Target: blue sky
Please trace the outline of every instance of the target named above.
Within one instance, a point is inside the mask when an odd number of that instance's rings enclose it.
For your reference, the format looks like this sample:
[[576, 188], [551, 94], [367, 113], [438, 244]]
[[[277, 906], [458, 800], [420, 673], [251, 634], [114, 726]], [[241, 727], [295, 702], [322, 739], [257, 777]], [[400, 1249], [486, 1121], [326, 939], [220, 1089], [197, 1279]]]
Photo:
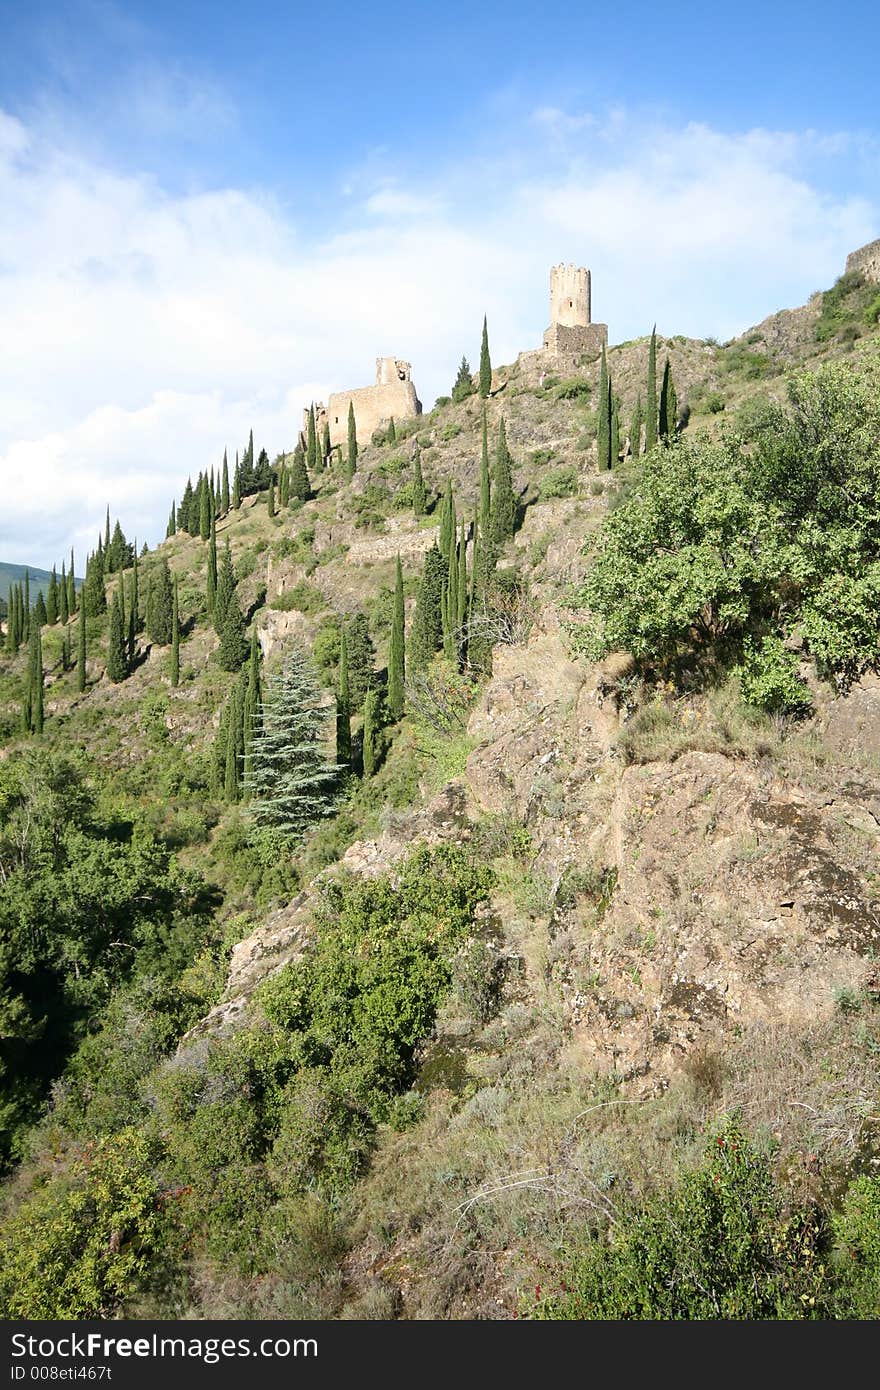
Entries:
[[249, 426], [272, 453], [291, 444], [302, 404], [337, 387], [369, 382], [376, 354], [406, 355], [425, 404], [449, 386], [462, 351], [475, 359], [482, 313], [487, 312], [496, 362], [538, 343], [547, 319], [547, 267], [560, 259], [589, 264], [594, 275], [594, 310], [616, 342], [650, 329], [727, 337], [836, 278], [848, 249], [880, 234], [880, 104], [876, 100], [880, 17], [868, 3], [739, 3], [728, 16], [706, 3], [360, 5], [28, 3], [0, 1], [0, 309], [6, 329], [0, 385], [0, 468], [17, 500], [0, 518], [0, 558], [44, 565], [91, 541], [108, 500], [127, 530], [154, 541], [184, 480], [245, 440]]

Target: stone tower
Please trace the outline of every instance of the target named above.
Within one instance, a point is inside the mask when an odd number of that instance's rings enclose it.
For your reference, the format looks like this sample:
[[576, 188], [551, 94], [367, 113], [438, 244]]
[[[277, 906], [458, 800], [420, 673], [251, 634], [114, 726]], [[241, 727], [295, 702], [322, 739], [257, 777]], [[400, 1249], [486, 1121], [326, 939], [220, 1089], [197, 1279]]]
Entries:
[[588, 327], [591, 323], [591, 274], [587, 268], [561, 264], [550, 269], [550, 323], [568, 327]]

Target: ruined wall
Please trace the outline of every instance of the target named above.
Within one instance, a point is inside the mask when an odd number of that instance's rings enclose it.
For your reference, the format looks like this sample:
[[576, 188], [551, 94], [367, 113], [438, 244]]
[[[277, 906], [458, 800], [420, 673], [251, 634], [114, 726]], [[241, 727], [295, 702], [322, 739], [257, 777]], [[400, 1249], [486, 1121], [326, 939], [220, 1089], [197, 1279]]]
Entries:
[[[368, 443], [374, 430], [393, 417], [395, 421], [409, 419], [422, 413], [422, 407], [411, 379], [411, 366], [409, 362], [391, 356], [376, 358], [376, 385], [331, 394], [326, 406], [322, 403], [314, 405], [319, 444], [325, 423], [329, 425], [331, 446], [347, 445], [349, 404], [353, 405], [358, 445]], [[307, 438], [309, 410], [303, 409], [303, 438]]]
[[554, 322], [545, 332], [543, 342], [545, 350], [558, 357], [599, 353], [608, 340], [607, 324], [590, 324], [586, 326], [567, 326]]
[[591, 324], [591, 272], [586, 268], [561, 264], [550, 269], [550, 323], [571, 327], [585, 327]]
[[880, 238], [849, 254], [846, 261], [846, 273], [860, 271], [869, 282], [880, 283]]

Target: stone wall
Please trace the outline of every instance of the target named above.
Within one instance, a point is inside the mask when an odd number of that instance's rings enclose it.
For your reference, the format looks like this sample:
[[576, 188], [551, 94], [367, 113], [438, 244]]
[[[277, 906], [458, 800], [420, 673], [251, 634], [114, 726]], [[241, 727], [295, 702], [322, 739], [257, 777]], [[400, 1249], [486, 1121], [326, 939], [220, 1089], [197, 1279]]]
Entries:
[[543, 342], [545, 350], [557, 357], [574, 356], [589, 353], [599, 353], [608, 340], [608, 330], [605, 324], [592, 324], [580, 326], [568, 326], [554, 321], [545, 332]]
[[846, 261], [846, 273], [860, 271], [869, 282], [880, 283], [880, 238], [849, 254]]

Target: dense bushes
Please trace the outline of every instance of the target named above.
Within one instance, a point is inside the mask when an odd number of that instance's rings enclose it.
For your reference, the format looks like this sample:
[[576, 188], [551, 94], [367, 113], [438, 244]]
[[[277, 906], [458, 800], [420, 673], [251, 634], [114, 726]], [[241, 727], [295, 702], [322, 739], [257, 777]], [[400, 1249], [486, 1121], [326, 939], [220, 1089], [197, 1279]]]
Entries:
[[[836, 363], [792, 381], [787, 409], [770, 404], [746, 423], [743, 434], [726, 433], [719, 442], [682, 443], [649, 453], [621, 505], [608, 517], [592, 547], [593, 563], [581, 595], [596, 620], [582, 635], [586, 649], [596, 657], [616, 648], [630, 651], [639, 662], [667, 666], [687, 656], [716, 665], [736, 660], [745, 637], [757, 644], [746, 658], [746, 688], [771, 708], [803, 706], [803, 692], [774, 642], [800, 633], [819, 672], [843, 688], [880, 655], [880, 531], [876, 501], [880, 487], [880, 396], [876, 360], [859, 370]], [[773, 655], [774, 680], [758, 675]]]
[[829, 1268], [830, 1235], [817, 1208], [793, 1201], [776, 1180], [771, 1163], [731, 1121], [710, 1139], [703, 1165], [639, 1208], [619, 1207], [607, 1242], [591, 1238], [564, 1262], [554, 1287], [541, 1297], [528, 1315], [544, 1319], [739, 1320], [877, 1316], [880, 1280], [880, 1248], [876, 1224], [880, 1209], [880, 1181], [861, 1178], [850, 1187], [841, 1214], [834, 1222], [838, 1243], [838, 1261]]

